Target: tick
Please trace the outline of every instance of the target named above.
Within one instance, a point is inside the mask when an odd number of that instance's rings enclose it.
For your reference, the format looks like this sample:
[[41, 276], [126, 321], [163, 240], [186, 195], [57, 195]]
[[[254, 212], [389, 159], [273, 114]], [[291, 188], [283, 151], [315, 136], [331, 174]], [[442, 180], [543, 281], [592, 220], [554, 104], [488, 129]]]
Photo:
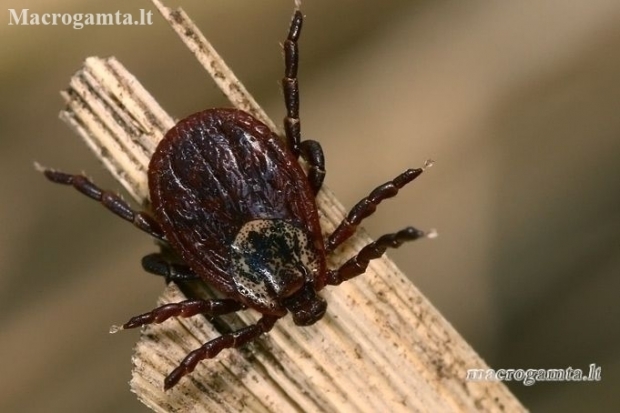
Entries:
[[[302, 140], [300, 131], [298, 73], [298, 45], [303, 19], [302, 13], [296, 8], [284, 45], [285, 74], [282, 81], [286, 112], [284, 120], [285, 141], [249, 113], [235, 109], [210, 109], [188, 116], [168, 131], [155, 150], [148, 168], [148, 177], [151, 205], [148, 211], [135, 211], [116, 194], [101, 189], [84, 176], [38, 167], [51, 182], [71, 186], [158, 240], [180, 257], [181, 262], [172, 261], [162, 253], [149, 254], [141, 260], [144, 270], [172, 281], [199, 279], [210, 284], [226, 298], [218, 299], [191, 299], [164, 305], [132, 318], [121, 326], [114, 326], [111, 332], [162, 322], [171, 317], [188, 317], [200, 314], [213, 317], [250, 308], [263, 314], [257, 323], [213, 339], [188, 354], [164, 381], [164, 389], [171, 389], [202, 360], [215, 357], [223, 349], [240, 347], [272, 329], [276, 321], [290, 312], [295, 323], [300, 326], [312, 325], [324, 316], [328, 303], [317, 293], [325, 287], [337, 285], [365, 272], [370, 261], [381, 257], [388, 248], [397, 248], [406, 242], [432, 235], [410, 227], [383, 236], [362, 248], [356, 255], [337, 268], [327, 268], [326, 258], [355, 233], [362, 220], [371, 215], [382, 201], [396, 195], [400, 189], [420, 175], [430, 162], [422, 168], [408, 170], [376, 188], [354, 206], [333, 232], [323, 238], [315, 197], [321, 188], [325, 175], [325, 161], [320, 143], [312, 140]], [[298, 163], [301, 156], [307, 166]]]

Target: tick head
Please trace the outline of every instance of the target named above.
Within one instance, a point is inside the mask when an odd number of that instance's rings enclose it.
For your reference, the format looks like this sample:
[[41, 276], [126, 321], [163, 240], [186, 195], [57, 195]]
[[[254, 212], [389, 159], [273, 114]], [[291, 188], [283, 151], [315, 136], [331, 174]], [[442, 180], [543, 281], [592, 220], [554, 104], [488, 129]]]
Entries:
[[302, 229], [286, 221], [261, 219], [248, 222], [240, 230], [231, 246], [232, 277], [237, 290], [248, 306], [267, 314], [284, 315], [288, 310], [292, 313], [296, 324], [303, 325], [311, 324], [323, 315], [326, 306], [321, 298], [316, 295], [313, 288], [315, 276], [318, 270], [317, 255], [307, 233]]
[[318, 295], [311, 284], [307, 284], [294, 295], [283, 300], [283, 304], [291, 313], [295, 324], [301, 326], [306, 326], [311, 325], [323, 317], [326, 311], [327, 305], [326, 301]]

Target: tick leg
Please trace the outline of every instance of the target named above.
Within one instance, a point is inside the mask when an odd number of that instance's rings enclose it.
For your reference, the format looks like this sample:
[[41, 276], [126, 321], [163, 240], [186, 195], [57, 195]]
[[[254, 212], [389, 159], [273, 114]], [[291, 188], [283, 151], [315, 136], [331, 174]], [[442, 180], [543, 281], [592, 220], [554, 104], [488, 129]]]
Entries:
[[428, 167], [432, 166], [432, 161], [426, 161], [424, 168], [413, 169], [409, 169], [402, 173], [392, 180], [385, 183], [377, 187], [366, 197], [361, 200], [350, 210], [348, 214], [328, 238], [325, 246], [328, 253], [334, 250], [353, 235], [356, 231], [360, 223], [366, 218], [374, 213], [378, 205], [384, 200], [395, 196], [403, 186], [411, 182], [416, 178]]
[[243, 304], [233, 299], [214, 299], [210, 300], [196, 299], [189, 299], [176, 303], [171, 303], [163, 305], [143, 314], [133, 317], [123, 325], [119, 326], [115, 325], [111, 327], [110, 332], [115, 333], [120, 330], [129, 329], [138, 327], [149, 324], [158, 324], [172, 317], [190, 317], [199, 314], [203, 314], [209, 317], [214, 317], [238, 311], [247, 308]]
[[298, 41], [301, 32], [303, 17], [301, 11], [295, 10], [290, 26], [288, 35], [283, 45], [285, 61], [285, 74], [282, 80], [283, 92], [287, 114], [284, 120], [284, 128], [288, 146], [292, 153], [297, 157], [300, 153], [300, 142], [301, 138], [300, 131], [299, 106], [299, 89], [297, 76], [299, 56]]
[[173, 281], [186, 281], [200, 279], [200, 278], [188, 265], [173, 263], [166, 259], [164, 255], [160, 253], [154, 253], [144, 256], [142, 259], [142, 266], [145, 271], [157, 275], [165, 277], [166, 283]]
[[388, 248], [399, 248], [403, 243], [415, 240], [422, 237], [432, 238], [436, 236], [436, 232], [432, 231], [428, 233], [418, 230], [412, 227], [408, 227], [396, 233], [387, 234], [382, 236], [378, 239], [362, 248], [356, 256], [350, 259], [342, 265], [336, 270], [332, 270], [328, 272], [327, 285], [337, 285], [341, 283], [365, 272], [371, 260], [376, 259], [382, 256]]
[[83, 175], [75, 174], [69, 174], [35, 165], [38, 170], [42, 172], [47, 179], [56, 183], [72, 186], [83, 194], [99, 202], [109, 210], [132, 224], [138, 228], [157, 238], [165, 241], [165, 236], [160, 226], [151, 216], [144, 212], [134, 211], [126, 202], [121, 199], [119, 195], [101, 189]]
[[303, 16], [300, 10], [296, 10], [293, 16], [287, 37], [283, 45], [285, 61], [285, 74], [282, 80], [283, 91], [287, 113], [284, 119], [284, 128], [288, 149], [297, 157], [301, 155], [309, 164], [308, 178], [315, 195], [320, 190], [325, 174], [325, 162], [322, 149], [318, 142], [311, 140], [301, 141], [299, 110], [299, 94], [298, 73], [299, 53], [298, 42], [302, 28]]
[[273, 316], [265, 315], [255, 324], [216, 338], [206, 343], [199, 348], [189, 353], [179, 365], [166, 378], [164, 382], [164, 389], [168, 390], [177, 384], [181, 378], [194, 370], [198, 362], [202, 360], [215, 357], [218, 353], [227, 348], [237, 348], [255, 339], [262, 334], [270, 331], [279, 317]]
[[308, 178], [309, 182], [316, 196], [321, 187], [326, 173], [325, 168], [325, 161], [322, 149], [319, 143], [313, 140], [305, 140], [300, 143], [301, 155], [309, 163]]

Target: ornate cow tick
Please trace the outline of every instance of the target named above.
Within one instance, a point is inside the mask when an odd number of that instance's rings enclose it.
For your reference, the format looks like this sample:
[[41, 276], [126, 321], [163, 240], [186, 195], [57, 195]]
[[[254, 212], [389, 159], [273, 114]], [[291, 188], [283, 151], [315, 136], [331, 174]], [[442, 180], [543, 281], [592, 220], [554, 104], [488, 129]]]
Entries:
[[[144, 270], [173, 280], [201, 279], [213, 286], [227, 298], [209, 300], [195, 299], [164, 305], [131, 319], [121, 326], [113, 326], [111, 332], [163, 321], [174, 316], [187, 317], [202, 314], [212, 317], [250, 308], [263, 314], [257, 323], [213, 339], [190, 353], [165, 379], [164, 388], [169, 390], [185, 375], [192, 371], [200, 360], [215, 357], [222, 349], [239, 347], [271, 330], [277, 320], [290, 312], [296, 325], [308, 326], [322, 318], [328, 304], [316, 293], [328, 285], [336, 285], [365, 272], [370, 261], [383, 255], [387, 248], [396, 248], [405, 242], [432, 235], [411, 227], [383, 236], [362, 248], [358, 254], [336, 269], [327, 269], [326, 257], [354, 234], [362, 220], [372, 214], [381, 201], [396, 195], [400, 189], [421, 174], [432, 163], [428, 160], [423, 168], [407, 170], [392, 180], [379, 186], [354, 206], [343, 221], [327, 238], [323, 240], [315, 198], [321, 187], [325, 174], [323, 153], [319, 142], [301, 139], [299, 114], [298, 63], [298, 43], [304, 15], [296, 8], [284, 45], [285, 73], [282, 83], [287, 114], [284, 120], [285, 142], [265, 125], [247, 113], [236, 109], [208, 109], [185, 118], [168, 131], [157, 147], [149, 165], [148, 178], [152, 210], [148, 212], [135, 211], [117, 195], [100, 189], [83, 175], [73, 175], [37, 166], [50, 181], [70, 186], [104, 205], [107, 209], [158, 239], [183, 259], [182, 264], [172, 262], [162, 253], [149, 254], [142, 261]], [[297, 160], [300, 156], [308, 163], [307, 174]]]

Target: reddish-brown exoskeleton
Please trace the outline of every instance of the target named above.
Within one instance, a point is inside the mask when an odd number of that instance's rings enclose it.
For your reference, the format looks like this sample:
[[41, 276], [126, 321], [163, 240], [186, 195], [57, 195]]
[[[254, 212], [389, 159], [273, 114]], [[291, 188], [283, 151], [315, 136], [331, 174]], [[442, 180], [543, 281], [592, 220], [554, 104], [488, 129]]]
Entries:
[[[214, 300], [191, 299], [162, 306], [131, 319], [113, 331], [161, 322], [173, 316], [187, 317], [202, 314], [212, 317], [250, 308], [262, 313], [262, 318], [255, 324], [211, 340], [189, 354], [165, 379], [164, 388], [171, 388], [201, 360], [214, 357], [223, 349], [239, 347], [271, 329], [277, 320], [290, 312], [296, 324], [302, 326], [311, 325], [324, 316], [327, 304], [317, 293], [327, 285], [335, 285], [365, 272], [370, 260], [378, 258], [389, 248], [397, 248], [403, 243], [426, 235], [411, 227], [383, 236], [361, 249], [358, 254], [336, 269], [327, 269], [326, 256], [353, 235], [362, 220], [373, 213], [380, 202], [397, 194], [400, 189], [421, 174], [424, 168], [407, 170], [392, 180], [378, 187], [354, 206], [347, 216], [327, 238], [323, 240], [315, 198], [321, 187], [325, 174], [323, 153], [319, 142], [301, 139], [299, 114], [298, 63], [298, 42], [303, 20], [302, 13], [296, 9], [284, 44], [285, 75], [282, 81], [287, 114], [284, 119], [285, 141], [248, 113], [234, 109], [209, 109], [183, 119], [167, 133], [157, 147], [149, 165], [148, 178], [152, 210], [143, 212], [135, 211], [117, 195], [100, 189], [85, 177], [42, 168], [44, 175], [53, 182], [73, 186], [82, 193], [100, 202], [108, 209], [164, 243], [183, 259], [184, 264], [171, 263], [159, 252], [143, 258], [143, 269], [171, 280], [201, 279], [220, 291], [226, 298]], [[300, 156], [308, 163], [307, 173], [297, 161]]]

